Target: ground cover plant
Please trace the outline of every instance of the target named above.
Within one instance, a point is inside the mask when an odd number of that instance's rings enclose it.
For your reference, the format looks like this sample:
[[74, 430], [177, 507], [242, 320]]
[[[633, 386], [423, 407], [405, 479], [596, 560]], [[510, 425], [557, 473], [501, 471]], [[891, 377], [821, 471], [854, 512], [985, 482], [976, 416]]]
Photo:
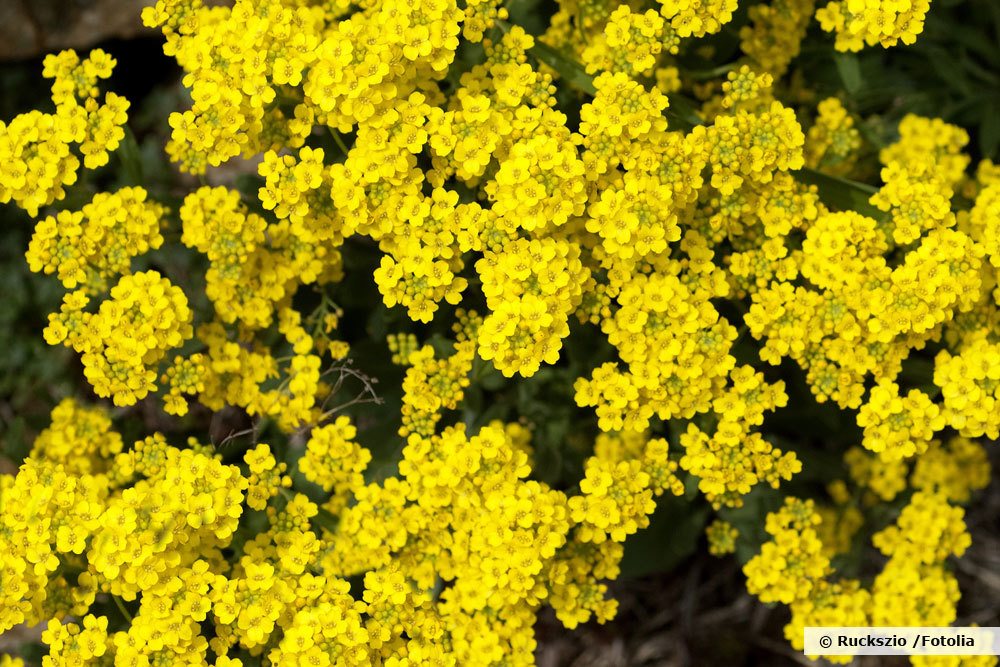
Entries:
[[[141, 102], [114, 91], [119, 72], [144, 66], [101, 49], [50, 53], [38, 69], [48, 99], [0, 121], [0, 198], [10, 217], [2, 275], [11, 297], [0, 312], [15, 352], [5, 352], [4, 457], [13, 465], [0, 478], [0, 632], [41, 625], [40, 643], [0, 659], [0, 665], [532, 665], [539, 615], [551, 614], [566, 628], [606, 623], [619, 609], [608, 586], [620, 577], [667, 570], [694, 554], [739, 560], [750, 595], [787, 610], [784, 639], [798, 651], [807, 625], [950, 625], [960, 620], [956, 563], [973, 544], [964, 510], [991, 484], [991, 442], [1000, 435], [1000, 168], [992, 162], [1000, 147], [1000, 10], [991, 1], [872, 0], [484, 1], [158, 0], [140, 14], [183, 73], [184, 97]], [[996, 658], [912, 658], [917, 666], [995, 665]]]

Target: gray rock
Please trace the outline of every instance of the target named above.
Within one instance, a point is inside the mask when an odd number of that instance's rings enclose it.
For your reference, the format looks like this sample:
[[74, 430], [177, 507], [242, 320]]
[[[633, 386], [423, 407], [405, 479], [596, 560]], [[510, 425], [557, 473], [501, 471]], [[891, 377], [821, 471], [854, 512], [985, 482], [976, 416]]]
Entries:
[[0, 60], [6, 61], [30, 58], [49, 52], [70, 48], [85, 49], [105, 39], [133, 37], [147, 30], [141, 23], [140, 15], [143, 7], [153, 4], [155, 0], [0, 0]]

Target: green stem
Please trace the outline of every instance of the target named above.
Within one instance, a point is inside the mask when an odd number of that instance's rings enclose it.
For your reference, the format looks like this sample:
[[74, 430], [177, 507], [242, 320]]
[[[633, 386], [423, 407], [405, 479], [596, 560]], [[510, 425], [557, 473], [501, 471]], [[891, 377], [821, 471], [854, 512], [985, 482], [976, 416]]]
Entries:
[[694, 80], [702, 80], [713, 79], [726, 74], [735, 69], [737, 63], [729, 63], [707, 70], [691, 70], [683, 71], [682, 74], [687, 77]]
[[123, 601], [116, 595], [111, 596], [122, 615], [127, 619], [129, 623], [132, 623], [133, 618], [124, 605]]
[[349, 150], [346, 145], [341, 136], [334, 128], [327, 126], [329, 132], [334, 141], [341, 150], [346, 158], [347, 154], [348, 156]]

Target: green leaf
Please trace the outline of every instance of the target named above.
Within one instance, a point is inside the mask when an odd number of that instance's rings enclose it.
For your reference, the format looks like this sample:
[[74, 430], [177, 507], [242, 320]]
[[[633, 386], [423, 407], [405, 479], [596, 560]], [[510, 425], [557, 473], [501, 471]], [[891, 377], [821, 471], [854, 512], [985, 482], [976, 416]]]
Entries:
[[587, 73], [584, 67], [573, 59], [543, 42], [536, 40], [535, 45], [528, 51], [536, 58], [556, 71], [564, 81], [573, 87], [592, 96], [596, 94], [596, 89], [593, 82], [593, 77]]
[[560, 448], [546, 444], [542, 446], [536, 446], [534, 453], [534, 472], [538, 479], [550, 485], [558, 483], [560, 479], [564, 464], [563, 461], [563, 454]]
[[979, 142], [983, 158], [995, 159], [1000, 151], [1000, 114], [998, 114], [992, 104], [989, 104], [987, 109], [984, 110], [983, 119], [980, 129]]
[[16, 465], [20, 464], [30, 451], [30, 446], [27, 435], [27, 423], [23, 416], [17, 415], [7, 423], [0, 421], [0, 432], [3, 436], [0, 440], [0, 455], [7, 457]]
[[[861, 441], [860, 429], [853, 425], [845, 425], [841, 431], [830, 431], [837, 436], [830, 435], [830, 439], [836, 446], [821, 448], [795, 438], [784, 438], [772, 435], [768, 439], [778, 448], [788, 452], [793, 452], [802, 464], [802, 470], [783, 488], [788, 494], [795, 495], [797, 489], [807, 492], [806, 486], [811, 484], [824, 485], [833, 479], [845, 476], [847, 471], [843, 462], [843, 454], [848, 447]], [[808, 433], [808, 427], [803, 426], [802, 433]], [[842, 436], [841, 432], [845, 435], [850, 434], [854, 436], [850, 438]]]
[[869, 199], [878, 189], [873, 186], [826, 174], [810, 168], [804, 168], [791, 173], [801, 182], [808, 185], [816, 185], [821, 199], [827, 206], [841, 211], [852, 210], [880, 221], [886, 218], [886, 214], [870, 203]]
[[38, 665], [42, 664], [43, 658], [49, 654], [48, 647], [40, 642], [35, 641], [31, 641], [22, 644], [17, 650], [21, 658], [29, 665]]
[[834, 57], [836, 67], [846, 90], [851, 97], [854, 97], [861, 88], [863, 83], [860, 65], [857, 55], [853, 53], [837, 53]]
[[[954, 49], [956, 42], [977, 53], [984, 61], [989, 62], [995, 61], [1000, 54], [996, 45], [990, 38], [985, 30], [978, 30], [968, 29], [967, 19], [961, 21], [949, 19], [947, 14], [935, 12], [925, 26], [925, 31], [918, 40], [917, 51], [925, 46], [921, 41], [934, 48], [940, 48], [939, 44], [945, 45], [950, 49]], [[980, 5], [993, 11], [997, 6], [995, 2], [990, 1]], [[968, 0], [957, 0], [956, 4], [968, 4]], [[986, 22], [990, 20], [983, 16], [978, 16], [980, 20]], [[969, 8], [976, 13], [977, 7]], [[968, 61], [968, 57], [963, 57], [962, 61]]]
[[912, 354], [910, 357], [904, 360], [898, 379], [901, 384], [906, 387], [933, 384], [934, 369], [935, 365], [933, 359], [929, 359], [921, 357]]
[[565, 455], [569, 453], [565, 447], [570, 427], [570, 420], [567, 414], [558, 414], [543, 422], [536, 423], [533, 440], [535, 451], [535, 473], [540, 480], [552, 485], [558, 484], [563, 474]]
[[234, 181], [234, 188], [239, 191], [245, 202], [258, 202], [259, 191], [266, 183], [265, 179], [255, 173], [245, 173], [237, 175]]
[[327, 510], [319, 506], [317, 514], [311, 521], [317, 525], [331, 532], [335, 533], [340, 519]]
[[950, 87], [964, 97], [971, 97], [975, 95], [974, 88], [968, 79], [966, 70], [959, 61], [954, 58], [949, 50], [943, 47], [935, 45], [927, 49], [928, 53], [927, 63], [935, 72], [946, 86]]
[[639, 577], [653, 573], [669, 571], [694, 552], [709, 514], [708, 506], [697, 506], [682, 498], [665, 495], [659, 501], [656, 509], [650, 519], [650, 525], [627, 538], [624, 545], [624, 553], [621, 565], [622, 577]]
[[484, 369], [478, 379], [478, 382], [481, 387], [489, 391], [497, 391], [503, 388], [507, 383], [507, 379], [493, 366], [492, 362], [484, 362]]
[[670, 124], [670, 128], [676, 130], [689, 130], [694, 127], [703, 124], [703, 120], [698, 113], [698, 107], [696, 102], [678, 93], [675, 93], [668, 96], [670, 105], [664, 112]]
[[125, 135], [119, 147], [117, 154], [122, 166], [122, 180], [125, 185], [136, 186], [145, 184], [142, 155], [135, 137], [129, 126], [125, 124], [124, 129]]
[[736, 556], [740, 563], [744, 564], [760, 551], [761, 545], [771, 538], [765, 530], [765, 518], [768, 513], [776, 511], [781, 507], [783, 494], [777, 490], [765, 485], [758, 485], [748, 494], [743, 497], [744, 506], [737, 508], [724, 508], [718, 511], [719, 518], [730, 523], [739, 533], [736, 543]]
[[540, 6], [545, 0], [508, 0], [504, 3], [508, 13], [508, 23], [519, 26], [532, 35], [538, 35], [545, 32], [549, 25], [549, 18], [544, 8]]

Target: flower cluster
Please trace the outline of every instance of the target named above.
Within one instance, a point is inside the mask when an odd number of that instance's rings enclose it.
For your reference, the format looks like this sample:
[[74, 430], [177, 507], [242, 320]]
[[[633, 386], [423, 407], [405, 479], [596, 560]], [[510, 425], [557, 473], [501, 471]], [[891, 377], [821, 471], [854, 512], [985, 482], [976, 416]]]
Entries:
[[246, 205], [240, 202], [239, 193], [222, 187], [212, 188], [204, 187], [187, 196], [180, 211], [183, 228], [182, 243], [203, 252], [210, 262], [206, 275], [206, 294], [213, 302], [218, 318], [224, 323], [240, 322], [251, 328], [263, 328], [271, 324], [278, 303], [291, 294], [300, 282], [314, 282], [318, 277], [319, 270], [309, 270], [318, 257], [326, 256], [322, 243], [310, 248], [308, 240], [294, 234], [288, 221], [270, 225], [260, 216], [248, 211]]
[[83, 310], [89, 301], [86, 296], [77, 299], [81, 292], [71, 293], [64, 302], [64, 310], [58, 315], [51, 315], [45, 333], [46, 340], [51, 344], [63, 343], [81, 353], [85, 376], [99, 397], [112, 397], [116, 405], [132, 405], [157, 388], [158, 366], [169, 351], [180, 346], [192, 336], [192, 314], [182, 290], [155, 271], [147, 271], [123, 276], [94, 313]]
[[82, 61], [75, 51], [69, 50], [45, 57], [43, 75], [53, 80], [51, 98], [56, 110], [54, 114], [34, 111], [18, 115], [8, 123], [0, 122], [0, 203], [14, 202], [35, 217], [39, 209], [66, 197], [66, 188], [77, 181], [82, 156], [85, 169], [94, 169], [109, 163], [109, 153], [117, 149], [124, 137], [129, 103], [124, 97], [109, 92], [100, 102], [98, 82], [109, 78], [116, 64], [115, 58], [98, 48]]
[[353, 440], [357, 432], [347, 416], [340, 416], [332, 423], [313, 430], [307, 443], [305, 453], [299, 461], [299, 469], [308, 480], [319, 485], [328, 493], [333, 493], [324, 507], [333, 514], [339, 513], [346, 504], [350, 494], [364, 485], [363, 473], [371, 459], [371, 454]]
[[891, 622], [904, 625], [945, 626], [954, 623], [959, 595], [957, 580], [943, 562], [950, 556], [961, 556], [971, 542], [964, 520], [962, 508], [951, 506], [941, 494], [916, 492], [903, 510], [896, 523], [873, 536], [873, 545], [890, 558], [872, 584], [871, 625], [885, 625]]
[[132, 259], [162, 245], [161, 225], [166, 208], [159, 204], [148, 200], [147, 192], [141, 188], [125, 188], [114, 193], [99, 193], [78, 212], [62, 211], [55, 216], [47, 217], [36, 224], [26, 257], [32, 271], [57, 275], [63, 286], [70, 290], [83, 289], [87, 295], [95, 295], [107, 290], [109, 281], [130, 272]]
[[767, 516], [765, 528], [771, 539], [764, 544], [760, 552], [744, 566], [748, 591], [766, 603], [779, 602], [786, 604], [809, 598], [831, 570], [829, 559], [823, 553], [822, 544], [816, 529], [821, 520], [812, 501], [788, 498], [780, 510]]
[[262, 4], [240, 1], [226, 14], [210, 11], [199, 2], [164, 0], [143, 11], [143, 20], [149, 27], [161, 27], [168, 38], [165, 48], [188, 72], [184, 82], [191, 88], [192, 106], [188, 111], [172, 113], [169, 121], [173, 132], [166, 151], [188, 171], [201, 174], [208, 165], [218, 165], [241, 153], [249, 155], [282, 144], [301, 145], [311, 126], [308, 107], [303, 106], [284, 111], [274, 104], [280, 85], [301, 83], [304, 68], [316, 59], [320, 18], [305, 8], [289, 8], [274, 0]]
[[836, 0], [817, 11], [816, 16], [824, 30], [836, 33], [836, 48], [841, 51], [859, 51], [865, 46], [880, 44], [884, 47], [891, 47], [898, 43], [913, 44], [923, 29], [924, 19], [930, 7], [930, 0], [906, 0], [898, 1], [876, 0]]
[[991, 469], [986, 449], [980, 444], [960, 436], [956, 436], [946, 442], [934, 441], [928, 451], [918, 459], [914, 465], [911, 480], [914, 489], [938, 492], [950, 502], [962, 504], [969, 502], [974, 492], [987, 488], [990, 482]]
[[[803, 649], [803, 627], [822, 625], [886, 626], [890, 624], [924, 626], [945, 626], [954, 622], [959, 594], [956, 580], [944, 564], [947, 558], [961, 555], [970, 543], [961, 508], [950, 505], [942, 494], [922, 491], [914, 493], [894, 524], [875, 534], [871, 543], [889, 559], [868, 588], [853, 579], [832, 580], [830, 561], [823, 553], [817, 529], [823, 518], [810, 501], [789, 499], [781, 510], [767, 516], [767, 530], [773, 537], [745, 567], [748, 589], [765, 602], [779, 601], [791, 606], [792, 619], [785, 629], [786, 637], [797, 650]], [[850, 662], [850, 656], [827, 656], [834, 662]]]
[[738, 506], [742, 504], [742, 496], [748, 494], [755, 485], [766, 482], [776, 489], [782, 479], [788, 480], [802, 468], [794, 453], [784, 453], [767, 442], [760, 434], [750, 430], [763, 423], [764, 413], [785, 405], [788, 401], [782, 383], [771, 385], [764, 382], [762, 373], [755, 373], [750, 366], [741, 366], [729, 373], [733, 386], [713, 402], [713, 410], [718, 417], [715, 432], [711, 437], [692, 423], [679, 439], [686, 452], [679, 462], [681, 467], [699, 478], [699, 488], [714, 506]]
[[814, 124], [809, 128], [806, 145], [806, 163], [811, 167], [824, 169], [831, 173], [838, 174], [849, 173], [853, 167], [856, 160], [857, 151], [861, 148], [862, 142], [859, 130], [855, 126], [855, 121], [837, 97], [824, 99], [817, 107], [817, 116]]
[[768, 3], [753, 4], [747, 11], [749, 23], [741, 29], [739, 37], [742, 51], [762, 69], [779, 77], [786, 72], [792, 60], [799, 55], [815, 6], [815, 0], [774, 0]]
[[652, 9], [642, 13], [633, 12], [629, 6], [623, 5], [612, 11], [602, 34], [582, 52], [582, 59], [590, 73], [602, 71], [623, 72], [631, 76], [651, 74], [657, 62], [657, 55], [664, 49], [672, 53], [677, 53], [679, 43], [674, 28], [667, 25], [662, 16]]
[[[329, 550], [321, 559], [325, 570], [345, 576], [367, 571], [365, 598], [371, 617], [366, 626], [368, 636], [385, 655], [424, 655], [446, 643], [454, 660], [479, 664], [507, 655], [519, 664], [529, 659], [533, 645], [530, 611], [548, 597], [558, 613], [584, 620], [604, 607], [604, 598], [568, 594], [568, 588], [587, 586], [599, 591], [590, 569], [593, 562], [607, 562], [603, 572], [612, 571], [621, 553], [589, 550], [571, 536], [570, 508], [565, 494], [528, 479], [527, 454], [515, 448], [504, 428], [491, 425], [470, 437], [462, 426], [450, 427], [432, 438], [411, 434], [399, 466], [399, 476], [355, 490], [356, 503], [343, 511]], [[429, 596], [438, 577], [447, 584], [435, 601]], [[391, 639], [404, 631], [411, 639], [393, 650]], [[556, 602], [555, 593], [565, 602]]]
[[986, 436], [992, 438], [1000, 436], [1000, 418], [995, 407], [1000, 393], [1000, 347], [985, 340], [981, 339], [971, 343], [956, 354], [943, 350], [936, 356], [934, 367], [934, 383], [941, 388], [943, 403], [942, 417], [947, 424], [965, 436], [972, 437]]
[[668, 20], [679, 36], [684, 37], [694, 36], [699, 37], [719, 32], [723, 26], [731, 20], [737, 7], [737, 0], [660, 0], [660, 13]]
[[[909, 408], [894, 407], [894, 403], [903, 400], [895, 381], [908, 354], [940, 335], [940, 328], [974, 314], [986, 284], [982, 276], [984, 249], [974, 235], [958, 229], [949, 205], [968, 159], [959, 152], [968, 138], [959, 128], [911, 116], [900, 125], [901, 140], [880, 152], [886, 183], [870, 200], [888, 215], [879, 220], [854, 212], [821, 212], [805, 231], [797, 272], [808, 284], [788, 278], [757, 286], [746, 322], [755, 338], [765, 339], [760, 358], [774, 363], [789, 356], [807, 371], [810, 386], [819, 401], [833, 400], [842, 407], [859, 407], [865, 400], [865, 379], [872, 375], [879, 384], [869, 395], [862, 426], [887, 419], [927, 421], [918, 439], [925, 440], [944, 425], [928, 397], [909, 391]], [[869, 438], [877, 452], [883, 447]]]
[[562, 341], [569, 333], [569, 317], [582, 298], [582, 287], [589, 273], [581, 263], [579, 245], [566, 241], [548, 238], [529, 241], [522, 239], [510, 242], [497, 252], [487, 251], [476, 264], [490, 311], [484, 319], [478, 333], [478, 353], [486, 361], [492, 360], [495, 367], [508, 377], [520, 372], [522, 376], [532, 376], [543, 363], [553, 364], [559, 357]]
[[587, 460], [584, 479], [580, 483], [581, 495], [569, 499], [569, 507], [572, 519], [578, 524], [577, 536], [580, 541], [600, 544], [608, 540], [622, 542], [630, 535], [649, 525], [649, 516], [655, 508], [654, 496], [660, 496], [666, 489], [679, 496], [684, 492], [683, 483], [676, 477], [677, 463], [667, 461], [667, 442], [661, 438], [647, 441], [642, 449], [633, 456], [594, 456]]
[[734, 552], [736, 548], [736, 541], [739, 536], [739, 531], [733, 526], [727, 522], [717, 519], [706, 528], [706, 535], [709, 545], [709, 551], [712, 555], [721, 556]]
[[403, 383], [403, 398], [401, 435], [406, 436], [413, 432], [429, 436], [434, 433], [444, 410], [453, 410], [459, 406], [464, 396], [464, 390], [470, 383], [469, 375], [475, 356], [475, 344], [471, 339], [455, 343], [451, 355], [443, 359], [436, 357], [433, 347], [426, 345], [411, 353], [407, 359], [408, 367]]
[[121, 436], [112, 429], [112, 421], [102, 409], [83, 406], [74, 399], [68, 398], [62, 401], [52, 410], [50, 426], [36, 436], [30, 457], [61, 464], [68, 473], [79, 475], [94, 475], [110, 471], [109, 461], [124, 448]]
[[868, 400], [857, 414], [858, 425], [864, 428], [863, 445], [868, 449], [879, 454], [886, 459], [908, 458], [925, 451], [934, 432], [944, 427], [945, 421], [938, 408], [927, 395], [918, 390], [912, 390], [905, 396], [900, 396], [898, 384], [883, 380], [871, 390]]

